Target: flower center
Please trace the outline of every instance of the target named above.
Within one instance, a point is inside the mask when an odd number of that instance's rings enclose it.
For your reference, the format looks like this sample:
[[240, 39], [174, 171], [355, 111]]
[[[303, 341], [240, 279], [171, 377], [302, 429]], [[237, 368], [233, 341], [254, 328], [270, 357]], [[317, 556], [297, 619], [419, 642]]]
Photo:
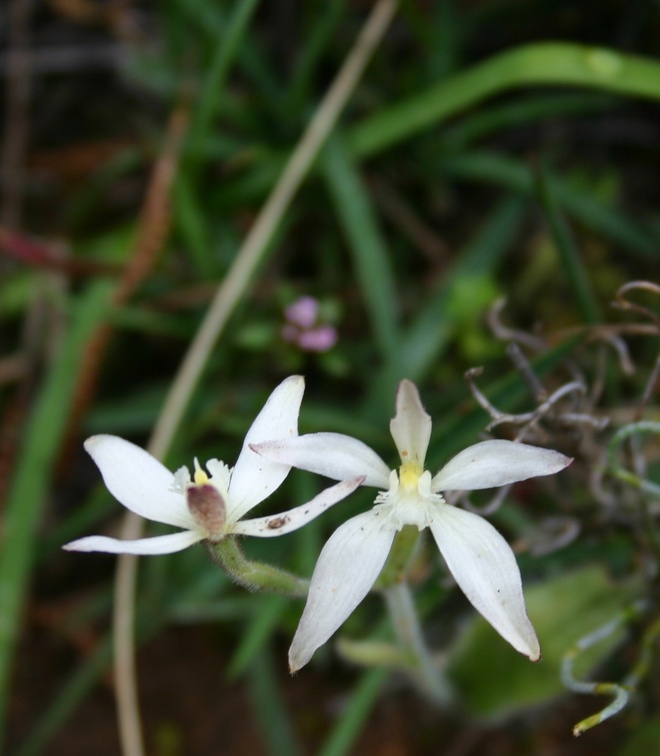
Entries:
[[226, 502], [224, 497], [195, 458], [194, 462], [195, 468], [193, 476], [193, 482], [188, 484], [185, 489], [187, 505], [197, 524], [206, 531], [211, 540], [222, 538], [227, 517]]
[[206, 463], [208, 473], [201, 466], [197, 458], [195, 458], [192, 479], [189, 469], [185, 466], [178, 469], [175, 473], [171, 490], [184, 496], [189, 510], [198, 526], [205, 532], [210, 540], [219, 540], [225, 535], [227, 522], [231, 515], [231, 505], [228, 490], [231, 473], [230, 469], [223, 463], [213, 458]]
[[419, 480], [424, 471], [422, 466], [418, 462], [410, 460], [402, 464], [399, 470], [399, 483], [405, 492], [410, 493], [418, 490]]
[[382, 508], [383, 513], [393, 520], [399, 530], [405, 525], [415, 525], [421, 530], [429, 525], [435, 508], [444, 502], [442, 495], [431, 492], [431, 474], [427, 471], [417, 462], [412, 460], [403, 463], [398, 471], [394, 470], [390, 472], [390, 487], [388, 491], [380, 491], [375, 500], [376, 507]]

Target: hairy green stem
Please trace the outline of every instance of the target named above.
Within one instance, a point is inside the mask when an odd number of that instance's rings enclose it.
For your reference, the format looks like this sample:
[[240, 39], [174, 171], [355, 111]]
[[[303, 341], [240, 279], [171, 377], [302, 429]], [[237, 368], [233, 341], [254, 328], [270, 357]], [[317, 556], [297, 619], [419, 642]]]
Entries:
[[207, 542], [206, 547], [211, 559], [223, 569], [234, 581], [251, 591], [258, 590], [286, 594], [293, 597], [306, 597], [309, 587], [309, 581], [299, 577], [289, 572], [265, 563], [248, 560], [235, 537], [227, 537], [218, 542]]

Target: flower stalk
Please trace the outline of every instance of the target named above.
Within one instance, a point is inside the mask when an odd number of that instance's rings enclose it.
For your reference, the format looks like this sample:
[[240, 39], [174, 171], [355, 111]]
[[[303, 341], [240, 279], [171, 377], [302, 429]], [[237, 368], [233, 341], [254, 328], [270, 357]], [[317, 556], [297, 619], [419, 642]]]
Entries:
[[427, 646], [424, 638], [408, 581], [403, 579], [390, 585], [384, 590], [385, 600], [397, 639], [406, 660], [408, 673], [423, 694], [438, 705], [447, 705], [453, 698], [453, 692], [450, 683], [435, 660]]
[[235, 537], [228, 537], [218, 542], [207, 541], [205, 545], [210, 558], [237, 583], [250, 591], [262, 591], [279, 593], [294, 597], [305, 597], [309, 589], [309, 581], [272, 565], [248, 559]]
[[405, 580], [409, 566], [418, 546], [420, 533], [414, 526], [405, 526], [396, 535], [388, 558], [373, 588], [386, 590], [391, 586]]

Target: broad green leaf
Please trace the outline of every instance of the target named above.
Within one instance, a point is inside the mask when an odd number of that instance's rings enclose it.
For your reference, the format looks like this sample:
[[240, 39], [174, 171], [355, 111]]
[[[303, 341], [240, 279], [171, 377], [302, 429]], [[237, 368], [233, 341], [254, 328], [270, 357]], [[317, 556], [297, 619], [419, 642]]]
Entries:
[[[545, 702], [559, 695], [565, 690], [560, 679], [560, 668], [565, 653], [570, 650], [581, 637], [595, 630], [613, 618], [629, 604], [636, 594], [636, 588], [629, 583], [615, 584], [601, 567], [590, 566], [531, 587], [525, 591], [528, 613], [536, 629], [542, 648], [542, 660], [535, 665], [508, 646], [482, 618], [476, 618], [462, 635], [451, 653], [449, 675], [456, 686], [465, 706], [470, 713], [492, 719], [511, 714], [517, 710]], [[577, 658], [575, 666], [576, 676], [583, 676], [609, 655], [621, 638], [621, 634], [614, 634]]]

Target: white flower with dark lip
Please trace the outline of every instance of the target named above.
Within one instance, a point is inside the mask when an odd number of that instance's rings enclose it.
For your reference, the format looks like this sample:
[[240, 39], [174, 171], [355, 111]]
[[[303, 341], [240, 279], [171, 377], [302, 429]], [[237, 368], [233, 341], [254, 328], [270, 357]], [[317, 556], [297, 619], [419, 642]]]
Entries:
[[429, 528], [455, 580], [477, 611], [517, 650], [536, 662], [541, 656], [536, 634], [526, 612], [519, 570], [512, 549], [494, 527], [482, 517], [446, 503], [441, 491], [491, 488], [560, 471], [573, 461], [558, 452], [503, 440], [485, 441], [465, 449], [448, 462], [434, 477], [424, 467], [432, 423], [422, 404], [415, 384], [404, 379], [397, 392], [396, 415], [389, 426], [401, 460], [398, 470], [391, 470], [373, 450], [355, 438], [335, 433], [320, 433], [258, 444], [252, 447], [266, 458], [343, 481], [364, 475], [364, 484], [382, 489], [370, 511], [357, 515], [338, 528], [323, 548], [312, 577], [308, 599], [288, 656], [292, 672], [307, 664], [316, 649], [326, 642], [367, 595], [384, 565], [397, 532], [405, 525]]
[[250, 445], [269, 439], [294, 438], [297, 434], [297, 422], [305, 381], [299, 376], [292, 376], [281, 383], [273, 392], [248, 431], [239, 457], [233, 470], [214, 458], [207, 463], [208, 475], [196, 461], [192, 481], [188, 469], [183, 467], [174, 474], [143, 449], [116, 436], [98, 435], [85, 441], [85, 447], [99, 468], [109, 491], [128, 509], [147, 519], [184, 529], [172, 534], [126, 541], [104, 536], [85, 537], [64, 545], [64, 549], [72, 551], [123, 553], [146, 555], [176, 552], [203, 540], [218, 541], [228, 535], [279, 536], [298, 529], [355, 490], [364, 480], [359, 476], [327, 489], [307, 503], [281, 514], [248, 520], [240, 519], [277, 489], [287, 476], [291, 466], [263, 458], [250, 449]]

